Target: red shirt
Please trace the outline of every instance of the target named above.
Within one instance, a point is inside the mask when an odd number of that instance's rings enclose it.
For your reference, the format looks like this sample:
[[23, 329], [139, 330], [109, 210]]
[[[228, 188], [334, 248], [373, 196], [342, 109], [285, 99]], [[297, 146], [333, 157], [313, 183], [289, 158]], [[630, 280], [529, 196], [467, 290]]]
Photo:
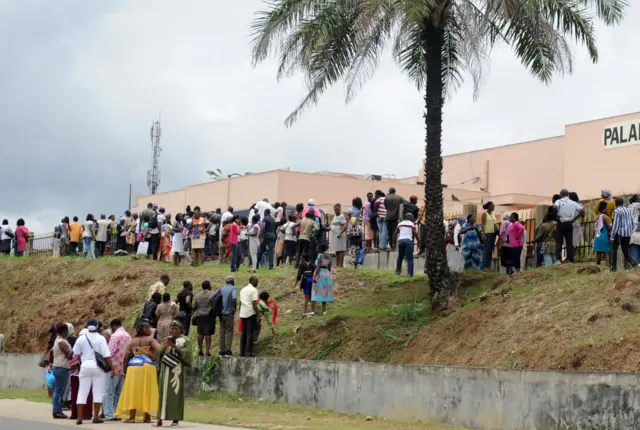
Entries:
[[230, 230], [229, 239], [230, 244], [238, 244], [238, 239], [241, 232], [240, 228], [236, 223], [232, 223]]

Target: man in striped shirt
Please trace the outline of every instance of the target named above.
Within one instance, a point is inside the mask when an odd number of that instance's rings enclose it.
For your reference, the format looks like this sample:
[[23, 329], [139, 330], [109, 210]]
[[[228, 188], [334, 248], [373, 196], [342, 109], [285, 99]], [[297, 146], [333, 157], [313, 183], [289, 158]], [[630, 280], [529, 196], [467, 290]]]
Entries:
[[630, 242], [634, 227], [634, 221], [632, 212], [628, 208], [624, 207], [624, 199], [618, 196], [615, 200], [616, 208], [614, 212], [613, 223], [613, 228], [611, 236], [612, 247], [611, 270], [616, 272], [617, 268], [617, 256], [619, 247], [622, 247], [624, 258], [625, 270], [637, 265], [630, 256], [629, 251]]

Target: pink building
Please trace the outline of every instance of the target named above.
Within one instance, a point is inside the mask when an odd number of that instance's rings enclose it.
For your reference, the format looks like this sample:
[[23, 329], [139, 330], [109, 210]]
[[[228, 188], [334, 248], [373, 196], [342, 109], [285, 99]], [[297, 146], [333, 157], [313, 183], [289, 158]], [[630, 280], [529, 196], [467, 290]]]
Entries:
[[[616, 194], [628, 194], [640, 192], [640, 180], [634, 179], [635, 165], [640, 158], [640, 113], [636, 113], [575, 124], [566, 125], [565, 135], [453, 155], [445, 156], [443, 173], [445, 213], [461, 213], [463, 202], [478, 203], [491, 199], [498, 207], [498, 211], [532, 208], [537, 204], [549, 203], [551, 196], [564, 188], [574, 191], [584, 200], [599, 197], [601, 188], [610, 188]], [[307, 173], [281, 169], [189, 186], [184, 189], [137, 197], [135, 211], [141, 210], [149, 201], [163, 206], [173, 213], [182, 212], [187, 205], [199, 205], [205, 212], [232, 205], [236, 210], [245, 209], [257, 201], [267, 197], [270, 202], [305, 203], [311, 197], [323, 208], [330, 211], [333, 205], [338, 202], [349, 208], [354, 195], [365, 199], [366, 193], [379, 189], [386, 191], [393, 186], [405, 199], [412, 195], [424, 198], [424, 186], [418, 183], [424, 179], [423, 167], [415, 178], [371, 180], [359, 175], [328, 172]]]

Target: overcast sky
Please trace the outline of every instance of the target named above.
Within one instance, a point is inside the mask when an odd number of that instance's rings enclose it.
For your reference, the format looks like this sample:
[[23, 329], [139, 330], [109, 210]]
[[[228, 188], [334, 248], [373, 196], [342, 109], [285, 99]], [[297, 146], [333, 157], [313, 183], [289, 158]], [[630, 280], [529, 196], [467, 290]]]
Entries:
[[[34, 232], [47, 232], [64, 215], [85, 217], [87, 212], [121, 214], [127, 207], [129, 182], [135, 194], [147, 194], [146, 172], [151, 163], [149, 128], [161, 108], [163, 125], [160, 192], [207, 180], [205, 170], [219, 168], [226, 173], [255, 172], [283, 167], [305, 171], [333, 171], [411, 176], [417, 174], [424, 151], [424, 130], [421, 94], [400, 74], [390, 57], [384, 59], [376, 75], [351, 104], [345, 106], [342, 86], [332, 89], [289, 130], [282, 123], [304, 94], [301, 77], [277, 83], [274, 62], [251, 68], [249, 29], [255, 11], [262, 7], [261, 0], [245, 0], [232, 2], [151, 0], [97, 2], [78, 0], [0, 1], [0, 138], [3, 142], [0, 169], [0, 216], [12, 222], [21, 215]], [[592, 66], [582, 50], [576, 53], [574, 75], [557, 79], [548, 88], [530, 77], [505, 47], [493, 51], [491, 69], [478, 102], [473, 102], [470, 82], [445, 105], [443, 145], [445, 155], [562, 134], [565, 124], [640, 110], [636, 92], [640, 45], [631, 42], [639, 38], [640, 5], [634, 5], [620, 28], [599, 30], [600, 63]]]

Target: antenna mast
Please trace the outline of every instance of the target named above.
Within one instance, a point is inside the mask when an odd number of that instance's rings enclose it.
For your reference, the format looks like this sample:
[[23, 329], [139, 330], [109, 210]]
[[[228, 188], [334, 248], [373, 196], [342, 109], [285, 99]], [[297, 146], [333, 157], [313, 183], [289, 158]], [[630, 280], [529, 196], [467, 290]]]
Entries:
[[149, 188], [150, 194], [156, 194], [160, 181], [159, 159], [162, 148], [160, 146], [160, 140], [162, 132], [160, 124], [160, 120], [153, 122], [150, 131], [150, 135], [153, 155], [152, 164], [152, 169], [147, 171], [147, 184]]

